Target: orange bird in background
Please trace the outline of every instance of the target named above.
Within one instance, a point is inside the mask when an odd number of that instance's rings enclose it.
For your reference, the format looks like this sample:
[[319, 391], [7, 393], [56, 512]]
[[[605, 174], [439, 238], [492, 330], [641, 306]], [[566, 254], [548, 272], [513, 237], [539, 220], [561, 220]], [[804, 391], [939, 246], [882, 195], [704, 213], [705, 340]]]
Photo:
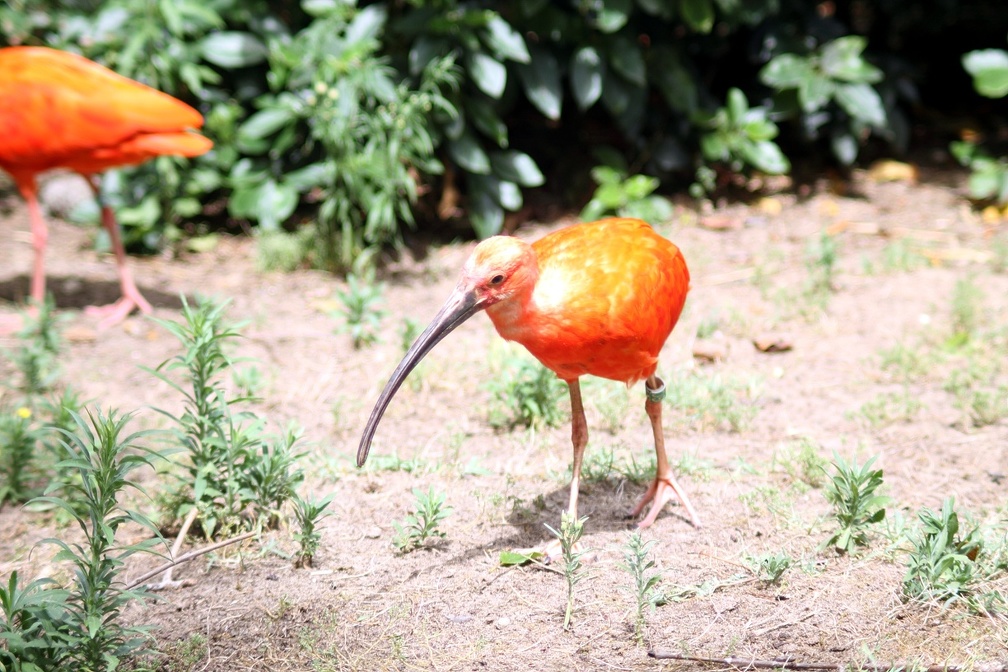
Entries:
[[[0, 167], [11, 175], [28, 204], [35, 255], [30, 297], [42, 302], [45, 292], [44, 251], [48, 235], [37, 198], [36, 175], [50, 169], [63, 168], [81, 173], [100, 197], [97, 174], [109, 168], [137, 164], [161, 155], [198, 156], [212, 148], [212, 141], [187, 129], [202, 127], [203, 118], [195, 109], [163, 93], [122, 76], [79, 55], [42, 47], [11, 47], [0, 49]], [[115, 217], [109, 206], [102, 205], [102, 223], [109, 233], [119, 272], [122, 297], [117, 303], [95, 310], [104, 316], [102, 327], [123, 320], [135, 307], [147, 313], [152, 309], [135, 285], [129, 270]]]
[[364, 430], [357, 456], [358, 467], [364, 464], [377, 426], [391, 399], [409, 373], [438, 342], [477, 311], [485, 310], [501, 337], [524, 345], [533, 356], [568, 384], [571, 399], [573, 460], [569, 513], [576, 518], [581, 463], [588, 438], [579, 382], [582, 375], [592, 375], [632, 384], [645, 379], [647, 397], [645, 408], [652, 426], [657, 460], [656, 478], [630, 514], [636, 517], [650, 501], [653, 505], [638, 527], [650, 526], [668, 501], [677, 496], [695, 526], [699, 527], [698, 516], [671, 471], [664, 446], [661, 413], [664, 383], [656, 374], [658, 354], [681, 314], [689, 286], [689, 272], [679, 249], [644, 222], [636, 219], [613, 218], [561, 229], [531, 244], [511, 237], [495, 236], [480, 243], [466, 262], [457, 285], [433, 321], [415, 341], [393, 373], [377, 401]]

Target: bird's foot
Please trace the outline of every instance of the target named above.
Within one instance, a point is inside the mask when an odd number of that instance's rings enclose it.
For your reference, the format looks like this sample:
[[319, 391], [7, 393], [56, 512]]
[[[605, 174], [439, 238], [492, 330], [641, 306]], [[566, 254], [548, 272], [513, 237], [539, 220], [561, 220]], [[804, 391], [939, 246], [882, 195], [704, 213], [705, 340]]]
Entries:
[[631, 518], [638, 516], [649, 502], [653, 502], [652, 506], [645, 518], [638, 523], [638, 528], [643, 529], [653, 524], [659, 514], [666, 504], [674, 499], [680, 501], [686, 510], [692, 525], [699, 529], [701, 525], [697, 514], [690, 503], [684, 491], [670, 473], [667, 477], [656, 477], [630, 514]]
[[99, 329], [105, 329], [113, 326], [123, 321], [133, 310], [137, 309], [146, 314], [152, 313], [152, 307], [137, 290], [123, 295], [116, 303], [100, 306], [89, 306], [85, 308], [86, 314], [101, 318], [98, 325]]

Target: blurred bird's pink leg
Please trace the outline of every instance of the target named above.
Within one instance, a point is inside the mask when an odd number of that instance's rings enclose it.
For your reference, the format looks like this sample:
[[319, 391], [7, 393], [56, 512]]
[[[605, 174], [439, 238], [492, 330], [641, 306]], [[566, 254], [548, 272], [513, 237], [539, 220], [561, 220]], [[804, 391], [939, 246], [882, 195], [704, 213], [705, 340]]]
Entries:
[[580, 476], [584, 452], [588, 441], [588, 433], [578, 378], [568, 382], [572, 409], [572, 438], [573, 452], [572, 475], [570, 487], [570, 495], [568, 512], [572, 519], [577, 519], [577, 508]]
[[[152, 313], [152, 307], [137, 288], [127, 263], [125, 250], [121, 238], [118, 224], [110, 207], [102, 203], [101, 207], [102, 223], [109, 235], [116, 260], [120, 281], [122, 296], [116, 303], [98, 307], [91, 306], [86, 309], [88, 313], [103, 316], [99, 328], [105, 328], [115, 325], [127, 317], [135, 308], [144, 313]], [[90, 176], [88, 180], [100, 203], [100, 188], [96, 176]]]
[[22, 189], [22, 193], [27, 202], [31, 226], [32, 240], [35, 256], [31, 281], [30, 296], [35, 303], [40, 304], [45, 300], [45, 264], [44, 257], [48, 236], [48, 232], [33, 185], [29, 188]]
[[653, 523], [665, 505], [674, 498], [678, 499], [685, 508], [694, 527], [701, 528], [698, 517], [685, 492], [677, 482], [669, 465], [664, 443], [661, 406], [665, 393], [664, 382], [658, 377], [654, 375], [646, 380], [647, 401], [645, 407], [653, 429], [657, 462], [656, 476], [654, 481], [632, 511], [631, 516], [635, 517], [640, 514], [648, 503], [653, 501], [653, 505], [645, 518], [637, 524], [639, 528], [646, 528]]

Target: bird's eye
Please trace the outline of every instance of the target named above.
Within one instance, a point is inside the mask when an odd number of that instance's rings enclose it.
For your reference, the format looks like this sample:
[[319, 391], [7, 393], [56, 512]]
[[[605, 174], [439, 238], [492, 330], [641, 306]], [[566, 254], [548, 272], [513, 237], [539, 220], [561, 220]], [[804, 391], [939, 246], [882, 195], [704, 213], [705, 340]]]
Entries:
[[499, 274], [490, 279], [490, 285], [500, 285], [505, 279], [505, 275]]

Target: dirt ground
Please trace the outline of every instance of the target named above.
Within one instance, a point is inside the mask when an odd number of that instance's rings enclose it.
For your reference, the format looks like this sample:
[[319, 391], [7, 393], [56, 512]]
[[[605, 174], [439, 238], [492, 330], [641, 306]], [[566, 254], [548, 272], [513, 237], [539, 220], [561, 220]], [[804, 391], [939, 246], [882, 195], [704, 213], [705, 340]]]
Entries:
[[[980, 427], [972, 424], [946, 383], [964, 360], [941, 355], [951, 327], [956, 283], [967, 279], [982, 291], [977, 333], [1003, 335], [1008, 327], [1008, 274], [994, 272], [1008, 225], [987, 222], [963, 200], [963, 174], [923, 171], [917, 183], [856, 173], [850, 185], [823, 183], [701, 213], [683, 205], [661, 232], [682, 247], [694, 281], [685, 312], [662, 354], [660, 371], [672, 384], [720, 386], [739, 424], [667, 405], [665, 430], [669, 455], [704, 524], [696, 530], [673, 504], [645, 531], [669, 601], [646, 615], [646, 645], [635, 643], [630, 577], [620, 564], [632, 521], [625, 516], [644, 488], [615, 470], [581, 486], [580, 513], [589, 517], [582, 542], [591, 559], [577, 588], [572, 628], [562, 629], [566, 592], [562, 576], [541, 567], [501, 568], [500, 551], [546, 543], [566, 504], [570, 454], [569, 423], [554, 429], [495, 431], [487, 420], [495, 400], [488, 386], [514, 352], [479, 315], [442, 342], [427, 359], [417, 385], [404, 385], [378, 430], [367, 469], [357, 471], [352, 460], [370, 407], [402, 353], [400, 332], [406, 317], [425, 325], [448, 294], [472, 243], [435, 247], [392, 264], [386, 271], [381, 343], [356, 351], [334, 317], [341, 280], [311, 270], [285, 274], [257, 272], [253, 240], [225, 237], [209, 252], [129, 260], [159, 319], [178, 319], [179, 295], [201, 293], [230, 300], [229, 319], [246, 323], [236, 354], [262, 373], [261, 402], [250, 407], [279, 430], [293, 420], [304, 428], [308, 493], [335, 494], [314, 569], [295, 569], [288, 557], [296, 549], [287, 529], [181, 566], [174, 573], [185, 585], [125, 614], [129, 622], [153, 625], [164, 670], [611, 670], [696, 669], [698, 664], [649, 659], [648, 648], [702, 656], [826, 662], [1008, 663], [1008, 620], [904, 601], [900, 590], [907, 560], [898, 534], [901, 523], [913, 528], [920, 507], [939, 509], [948, 496], [995, 540], [1008, 535], [1008, 418]], [[163, 328], [139, 316], [100, 333], [80, 307], [117, 298], [114, 264], [91, 250], [93, 231], [53, 220], [47, 260], [49, 284], [65, 316], [61, 382], [102, 407], [136, 412], [135, 428], [167, 426], [152, 407], [181, 410], [179, 395], [145, 371], [178, 352], [178, 344]], [[836, 527], [818, 473], [803, 481], [797, 454], [803, 445], [823, 459], [877, 457], [891, 505], [867, 547], [851, 557], [820, 547]], [[653, 454], [641, 388], [590, 381], [583, 386], [593, 453], [643, 460]], [[50, 518], [9, 506], [0, 511], [0, 575], [67, 575], [39, 539], [64, 532]], [[26, 294], [32, 255], [26, 211], [13, 192], [6, 194], [0, 222], [0, 299], [12, 301]], [[394, 551], [392, 523], [411, 511], [414, 487], [447, 493], [443, 543], [405, 555]], [[832, 291], [817, 299], [810, 293], [809, 246], [828, 230], [839, 250]], [[896, 345], [936, 356], [922, 371], [903, 379], [884, 363]], [[777, 585], [761, 580], [750, 559], [784, 553], [793, 561]], [[995, 348], [990, 389], [1008, 390], [1008, 368]], [[570, 221], [522, 227], [517, 235], [533, 239]], [[150, 494], [169, 488], [168, 481], [148, 473], [141, 478]], [[791, 348], [763, 353], [752, 342], [768, 336]], [[153, 558], [137, 558], [130, 577], [158, 564]], [[720, 357], [712, 363], [693, 355], [711, 349]], [[2, 362], [0, 378], [14, 375], [10, 363]]]

